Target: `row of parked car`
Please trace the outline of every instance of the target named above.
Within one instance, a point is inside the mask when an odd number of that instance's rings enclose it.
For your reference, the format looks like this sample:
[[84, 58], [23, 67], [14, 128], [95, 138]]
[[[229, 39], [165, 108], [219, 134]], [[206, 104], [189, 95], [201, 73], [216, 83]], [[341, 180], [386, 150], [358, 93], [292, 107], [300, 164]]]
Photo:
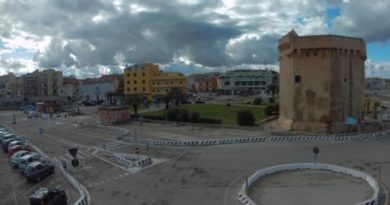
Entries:
[[[54, 173], [55, 169], [51, 163], [33, 150], [23, 138], [14, 134], [6, 128], [0, 125], [0, 141], [2, 149], [6, 153], [9, 158], [9, 164], [15, 169], [19, 169], [22, 175], [24, 175], [28, 181], [38, 182]], [[67, 204], [67, 198], [65, 192], [55, 189], [51, 189], [44, 187], [40, 187], [34, 191], [30, 197], [30, 205], [63, 205]]]

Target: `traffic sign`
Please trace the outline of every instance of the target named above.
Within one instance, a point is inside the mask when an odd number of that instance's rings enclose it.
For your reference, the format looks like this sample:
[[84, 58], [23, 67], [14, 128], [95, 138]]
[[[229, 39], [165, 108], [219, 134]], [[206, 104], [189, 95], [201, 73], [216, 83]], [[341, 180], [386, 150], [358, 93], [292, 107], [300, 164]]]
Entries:
[[73, 167], [77, 167], [79, 165], [79, 161], [77, 159], [73, 159], [71, 162]]
[[313, 150], [314, 155], [315, 154], [319, 154], [319, 148], [318, 147], [314, 147]]
[[77, 154], [78, 149], [79, 148], [71, 148], [68, 150], [72, 157], [73, 156], [75, 159]]

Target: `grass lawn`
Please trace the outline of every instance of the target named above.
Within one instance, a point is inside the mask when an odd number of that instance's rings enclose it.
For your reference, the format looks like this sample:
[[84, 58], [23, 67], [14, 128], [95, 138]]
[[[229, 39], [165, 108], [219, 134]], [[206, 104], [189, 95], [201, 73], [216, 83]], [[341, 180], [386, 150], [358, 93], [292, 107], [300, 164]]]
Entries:
[[[224, 124], [236, 124], [236, 115], [239, 110], [248, 110], [254, 114], [256, 121], [258, 121], [266, 117], [264, 113], [264, 107], [260, 106], [247, 106], [233, 105], [229, 106], [216, 104], [184, 104], [186, 105], [180, 105], [179, 109], [180, 108], [184, 108], [190, 111], [195, 111], [199, 112], [201, 117], [207, 118], [222, 119]], [[162, 116], [164, 111], [165, 110], [157, 111], [152, 112], [144, 113], [145, 115]], [[171, 108], [175, 108], [175, 106], [171, 106]]]

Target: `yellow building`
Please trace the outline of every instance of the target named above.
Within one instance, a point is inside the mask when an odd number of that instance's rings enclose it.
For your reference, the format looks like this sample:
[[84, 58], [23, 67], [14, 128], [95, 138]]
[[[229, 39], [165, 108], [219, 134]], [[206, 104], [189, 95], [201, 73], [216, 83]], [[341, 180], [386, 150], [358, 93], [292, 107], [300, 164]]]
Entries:
[[186, 93], [186, 78], [183, 74], [174, 72], [161, 72], [158, 65], [147, 63], [142, 64], [136, 64], [125, 68], [124, 75], [124, 95], [132, 95], [137, 94], [141, 96], [146, 96], [148, 100], [151, 100], [153, 96], [165, 95], [169, 93], [172, 88], [178, 88], [182, 93]]

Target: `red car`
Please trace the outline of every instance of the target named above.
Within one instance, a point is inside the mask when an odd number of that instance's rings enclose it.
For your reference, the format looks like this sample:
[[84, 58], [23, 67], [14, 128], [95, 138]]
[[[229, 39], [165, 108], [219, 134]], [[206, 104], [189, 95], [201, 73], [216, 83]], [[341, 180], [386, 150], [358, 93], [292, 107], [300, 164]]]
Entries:
[[16, 152], [22, 150], [30, 151], [31, 153], [31, 147], [30, 147], [27, 145], [16, 145], [11, 147], [10, 146], [10, 150], [9, 148], [7, 153], [8, 157], [10, 157]]

